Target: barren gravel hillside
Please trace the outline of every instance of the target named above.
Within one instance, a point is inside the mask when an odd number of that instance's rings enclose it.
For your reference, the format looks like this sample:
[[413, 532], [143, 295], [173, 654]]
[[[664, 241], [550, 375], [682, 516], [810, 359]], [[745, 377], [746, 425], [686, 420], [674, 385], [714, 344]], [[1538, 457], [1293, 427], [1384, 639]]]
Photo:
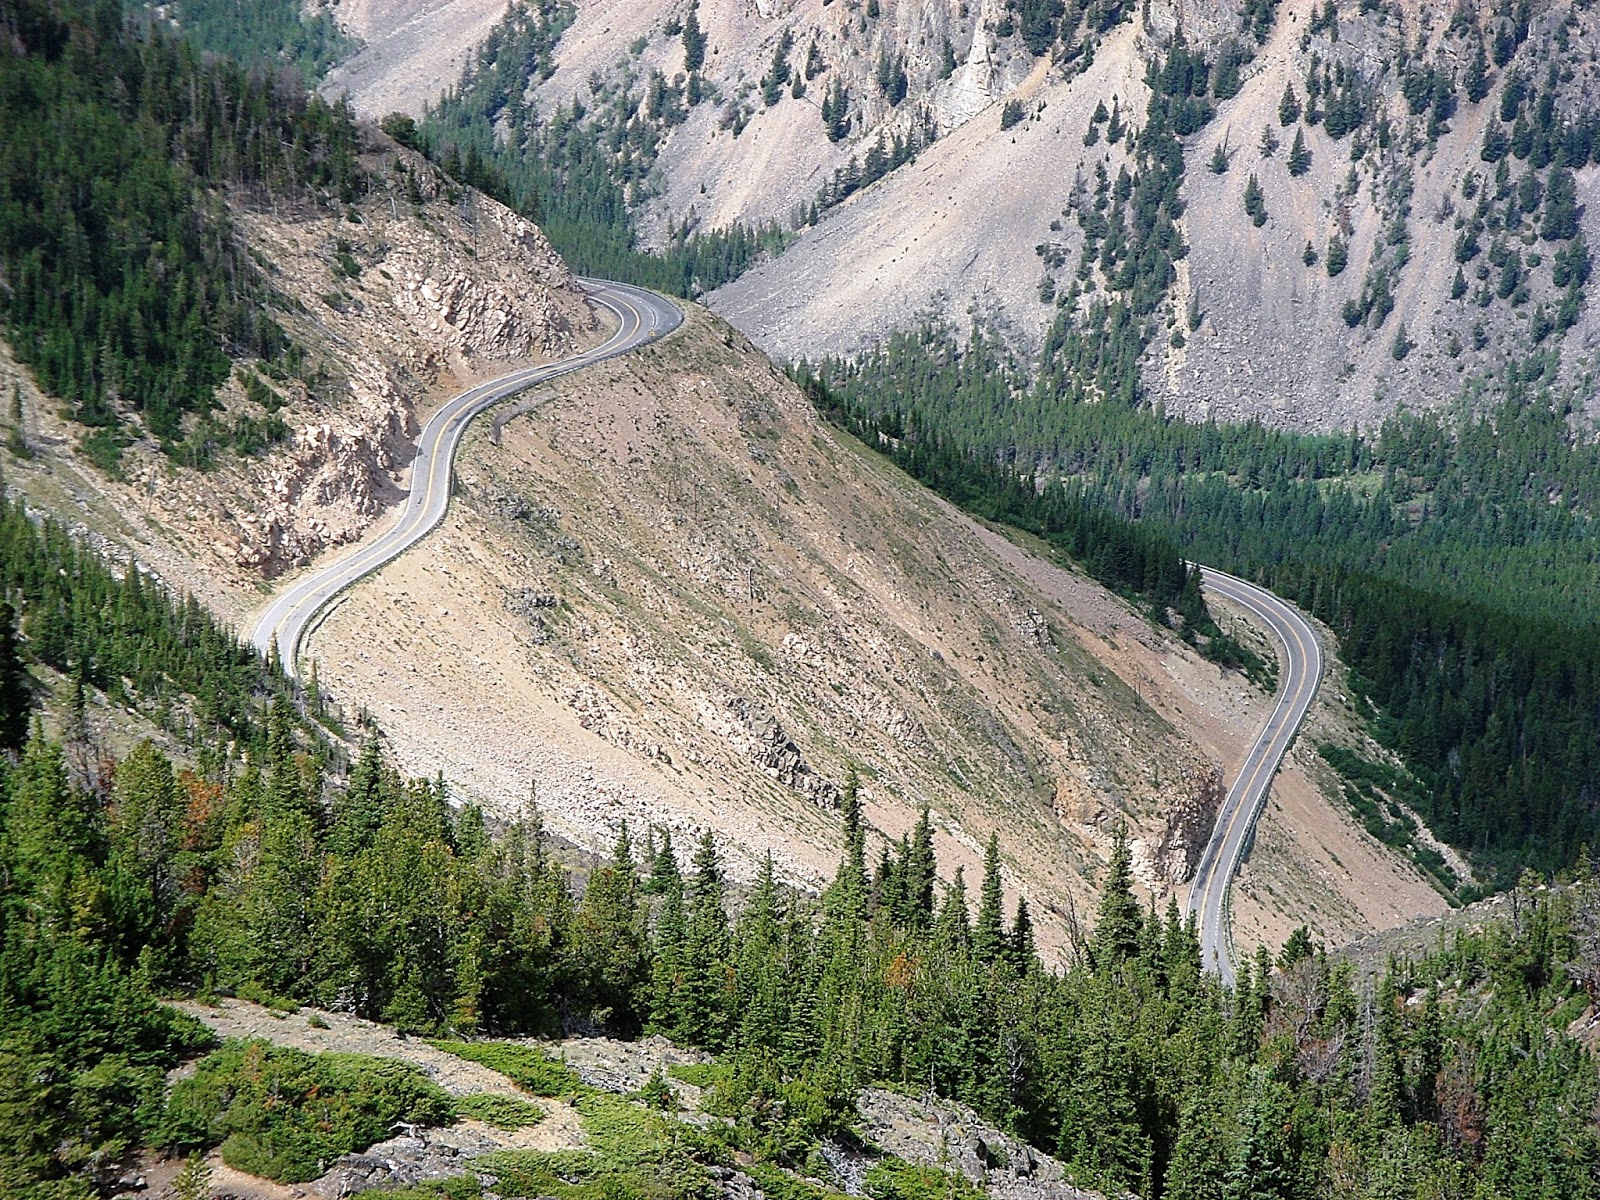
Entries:
[[[794, 388], [720, 321], [692, 312], [686, 330], [659, 346], [540, 389], [471, 433], [460, 463], [459, 501], [438, 533], [338, 603], [309, 643], [325, 688], [375, 711], [407, 771], [445, 774], [503, 814], [519, 811], [533, 794], [547, 822], [580, 845], [605, 846], [622, 820], [671, 828], [680, 842], [712, 828], [744, 876], [769, 849], [789, 880], [814, 885], [837, 863], [836, 789], [850, 763], [861, 765], [870, 821], [885, 839], [908, 831], [923, 800], [934, 808], [940, 863], [975, 875], [988, 833], [1000, 832], [1009, 889], [1028, 894], [1049, 945], [1061, 946], [1071, 911], [1086, 913], [1115, 820], [1131, 821], [1140, 879], [1159, 895], [1183, 883], [1208, 827], [1222, 766], [1231, 767], [1265, 713], [1265, 697], [1244, 680], [1219, 673], [1094, 584], [978, 527], [817, 421]], [[1441, 904], [1419, 879], [1403, 870], [1390, 883], [1319, 877], [1296, 910], [1334, 934], [1388, 924]], [[1324, 806], [1323, 840], [1358, 871], [1383, 858]]]

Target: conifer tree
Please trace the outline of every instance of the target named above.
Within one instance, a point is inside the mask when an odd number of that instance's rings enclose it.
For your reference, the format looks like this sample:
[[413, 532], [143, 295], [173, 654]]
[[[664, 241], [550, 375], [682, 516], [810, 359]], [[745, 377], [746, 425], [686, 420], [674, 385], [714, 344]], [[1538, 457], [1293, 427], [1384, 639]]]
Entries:
[[1309, 170], [1312, 160], [1312, 154], [1305, 142], [1302, 129], [1297, 128], [1287, 162], [1288, 169], [1291, 176], [1303, 176]]
[[1299, 120], [1302, 111], [1300, 103], [1291, 82], [1286, 82], [1285, 87], [1278, 109], [1278, 115], [1281, 126], [1287, 127]]
[[1097, 970], [1110, 970], [1138, 953], [1142, 923], [1140, 905], [1133, 893], [1131, 870], [1132, 856], [1125, 825], [1119, 823], [1113, 835], [1112, 851], [1091, 943], [1091, 958]]
[[957, 866], [953, 879], [940, 908], [935, 931], [937, 941], [943, 946], [966, 948], [971, 942], [971, 929], [963, 867]]
[[1244, 211], [1250, 216], [1253, 224], [1258, 227], [1264, 225], [1267, 219], [1267, 212], [1263, 192], [1256, 174], [1252, 173], [1249, 177], [1243, 196]]
[[9, 602], [0, 600], [0, 751], [17, 754], [27, 741], [34, 701], [33, 680], [22, 659], [17, 635], [15, 611]]
[[1019, 896], [1016, 912], [1009, 939], [1009, 950], [1011, 962], [1019, 973], [1026, 973], [1037, 965], [1036, 948], [1032, 923], [1026, 899]]
[[730, 945], [721, 868], [712, 834], [707, 830], [697, 848], [690, 885], [690, 905], [684, 985], [686, 1021], [691, 1041], [715, 1049], [724, 1047], [729, 1016], [726, 993]]
[[660, 844], [651, 861], [651, 873], [645, 889], [649, 894], [665, 896], [674, 887], [681, 887], [682, 879], [672, 844], [671, 831], [663, 828]]
[[973, 936], [974, 953], [980, 962], [991, 963], [1004, 956], [1008, 947], [1004, 921], [1000, 855], [997, 834], [992, 832], [985, 849], [984, 872], [980, 893], [980, 904]]
[[934, 852], [930, 808], [924, 803], [910, 838], [902, 887], [906, 903], [906, 924], [915, 929], [926, 929], [931, 925], [934, 914], [934, 888], [937, 865]]
[[649, 1027], [652, 1031], [676, 1040], [687, 1041], [692, 1033], [685, 993], [688, 972], [689, 940], [681, 877], [674, 873], [664, 879], [654, 932], [654, 954], [652, 962], [649, 1004]]
[[382, 758], [376, 735], [367, 738], [352, 770], [344, 794], [335, 801], [331, 845], [336, 852], [351, 858], [370, 845], [382, 821], [384, 799]]
[[684, 52], [684, 69], [686, 73], [693, 75], [701, 69], [705, 60], [705, 38], [697, 19], [698, 3], [691, 3], [683, 25], [682, 40]]
[[1345, 240], [1336, 233], [1330, 237], [1325, 258], [1325, 268], [1329, 277], [1336, 277], [1343, 272], [1347, 264], [1348, 256]]
[[1470, 103], [1477, 104], [1486, 98], [1490, 90], [1487, 58], [1483, 42], [1480, 38], [1476, 43], [1473, 57], [1469, 62], [1464, 79], [1465, 90]]
[[859, 771], [852, 765], [847, 771], [845, 782], [841, 792], [840, 810], [843, 830], [844, 855], [834, 884], [840, 898], [858, 920], [865, 916], [868, 893], [868, 880], [865, 862], [865, 833], [859, 786]]

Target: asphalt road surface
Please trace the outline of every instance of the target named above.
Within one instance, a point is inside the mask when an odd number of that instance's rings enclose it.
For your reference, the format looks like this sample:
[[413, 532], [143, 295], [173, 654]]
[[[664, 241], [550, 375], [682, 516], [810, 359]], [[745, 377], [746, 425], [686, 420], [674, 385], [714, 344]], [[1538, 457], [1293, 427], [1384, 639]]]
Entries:
[[1318, 634], [1297, 610], [1262, 588], [1208, 567], [1202, 567], [1204, 590], [1238, 604], [1267, 626], [1280, 644], [1279, 690], [1273, 711], [1256, 740], [1226, 798], [1200, 860], [1190, 892], [1187, 911], [1197, 914], [1202, 963], [1231, 985], [1236, 977], [1231, 952], [1229, 890], [1270, 790], [1273, 779], [1315, 695], [1322, 676], [1324, 659]]
[[308, 630], [337, 596], [360, 579], [388, 563], [428, 534], [444, 518], [449, 502], [454, 456], [467, 426], [480, 413], [516, 393], [543, 382], [623, 354], [666, 335], [680, 325], [683, 314], [676, 304], [652, 293], [626, 285], [596, 280], [581, 280], [591, 300], [616, 316], [620, 326], [603, 344], [567, 358], [507, 375], [459, 394], [438, 410], [427, 423], [419, 440], [411, 476], [411, 490], [398, 521], [385, 532], [347, 557], [305, 574], [274, 599], [256, 621], [250, 636], [255, 649], [267, 655], [274, 642], [287, 672], [297, 674], [299, 650]]

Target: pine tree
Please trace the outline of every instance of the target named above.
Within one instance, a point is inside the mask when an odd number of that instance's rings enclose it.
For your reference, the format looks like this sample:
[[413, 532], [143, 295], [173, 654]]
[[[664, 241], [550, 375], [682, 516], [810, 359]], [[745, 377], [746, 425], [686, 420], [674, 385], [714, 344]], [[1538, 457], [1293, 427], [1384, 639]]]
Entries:
[[1253, 224], [1257, 227], [1263, 226], [1268, 218], [1263, 193], [1256, 174], [1252, 173], [1249, 177], [1243, 196], [1244, 211], [1251, 217]]
[[684, 50], [684, 71], [692, 76], [704, 66], [705, 56], [705, 38], [697, 19], [698, 3], [691, 3], [682, 29], [682, 42]]
[[34, 699], [33, 680], [22, 659], [17, 635], [15, 611], [9, 602], [0, 600], [0, 751], [12, 754], [19, 753], [28, 738]]
[[377, 737], [371, 735], [363, 744], [357, 763], [351, 771], [345, 793], [335, 801], [330, 844], [335, 853], [351, 858], [369, 846], [381, 825], [385, 798], [381, 753]]
[[1209, 170], [1216, 175], [1224, 174], [1229, 168], [1229, 157], [1223, 143], [1218, 143], [1214, 149], [1208, 164]]
[[906, 857], [902, 885], [906, 908], [906, 923], [913, 928], [925, 931], [931, 924], [934, 914], [934, 889], [937, 865], [934, 852], [930, 809], [925, 803], [920, 810], [918, 821], [912, 832]]
[[1480, 38], [1476, 44], [1474, 54], [1466, 70], [1464, 81], [1465, 90], [1470, 103], [1477, 104], [1486, 98], [1490, 90], [1490, 84], [1488, 72], [1488, 63], [1483, 42]]
[[840, 900], [857, 919], [865, 916], [868, 893], [868, 881], [865, 860], [865, 830], [859, 789], [860, 785], [859, 773], [853, 765], [848, 769], [841, 795], [840, 807], [843, 831], [844, 855], [832, 890], [837, 891]]
[[1317, 263], [1319, 256], [1312, 243], [1309, 239], [1305, 245], [1302, 255], [1302, 262], [1308, 267], [1315, 265]]
[[1004, 956], [1007, 950], [1007, 941], [1004, 921], [1000, 855], [997, 834], [991, 833], [986, 848], [978, 914], [973, 936], [973, 952], [980, 962], [991, 963]]
[[821, 107], [821, 115], [828, 138], [833, 142], [839, 142], [847, 136], [850, 126], [849, 103], [849, 95], [842, 79], [836, 75], [823, 100]]
[[1329, 277], [1336, 277], [1343, 272], [1347, 264], [1348, 256], [1345, 241], [1337, 234], [1333, 234], [1330, 238], [1325, 258], [1325, 267]]
[[644, 889], [648, 894], [665, 896], [674, 887], [681, 888], [682, 880], [672, 843], [670, 830], [663, 829], [660, 844], [651, 860], [651, 873]]
[[1098, 971], [1114, 968], [1138, 953], [1142, 921], [1140, 906], [1133, 893], [1131, 872], [1132, 856], [1125, 826], [1119, 823], [1115, 831], [1107, 878], [1100, 900], [1097, 919], [1091, 942], [1091, 959]]
[[1038, 965], [1032, 922], [1026, 899], [1019, 896], [1015, 917], [1009, 939], [1009, 958], [1019, 973], [1027, 973]]
[[1287, 82], [1278, 109], [1278, 115], [1281, 126], [1287, 127], [1298, 121], [1301, 115], [1302, 109], [1291, 82]]
[[730, 1015], [726, 993], [730, 944], [721, 868], [712, 833], [705, 832], [697, 849], [690, 884], [687, 950], [684, 985], [686, 1021], [691, 1041], [714, 1050], [724, 1047]]
[[1291, 176], [1303, 176], [1309, 170], [1312, 160], [1312, 153], [1306, 145], [1302, 130], [1298, 128], [1288, 157], [1287, 166]]
[[958, 866], [939, 911], [935, 929], [936, 940], [944, 946], [965, 948], [970, 944], [972, 936], [963, 867]]
[[1396, 361], [1403, 361], [1415, 346], [1408, 337], [1405, 324], [1401, 322], [1398, 326], [1390, 349], [1392, 358]]
[[674, 874], [662, 892], [654, 930], [649, 1009], [649, 1029], [677, 1041], [689, 1042], [692, 1031], [686, 1008], [685, 987], [688, 970], [688, 929], [681, 878]]

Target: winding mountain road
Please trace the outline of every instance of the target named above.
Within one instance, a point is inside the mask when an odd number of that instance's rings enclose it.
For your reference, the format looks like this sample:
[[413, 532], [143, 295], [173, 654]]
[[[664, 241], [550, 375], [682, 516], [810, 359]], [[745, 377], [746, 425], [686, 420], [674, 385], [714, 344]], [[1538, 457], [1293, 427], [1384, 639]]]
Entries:
[[529, 387], [631, 351], [676, 329], [682, 323], [682, 311], [672, 302], [642, 289], [611, 282], [585, 279], [579, 281], [593, 301], [616, 316], [619, 328], [603, 343], [581, 353], [492, 380], [453, 397], [430, 418], [420, 436], [412, 471], [410, 492], [398, 521], [378, 537], [348, 556], [304, 575], [272, 600], [257, 619], [249, 637], [254, 647], [265, 656], [275, 643], [283, 665], [291, 675], [297, 674], [299, 650], [309, 628], [341, 592], [417, 543], [443, 519], [448, 506], [454, 457], [468, 423], [484, 410]]
[[1269, 628], [1280, 645], [1279, 689], [1272, 713], [1255, 741], [1217, 817], [1212, 834], [1202, 854], [1189, 894], [1188, 912], [1197, 915], [1202, 964], [1231, 986], [1235, 979], [1230, 927], [1229, 889], [1264, 805], [1273, 779], [1314, 698], [1323, 673], [1324, 660], [1320, 637], [1297, 610], [1265, 589], [1209, 567], [1202, 567], [1203, 588], [1244, 608]]
[[[592, 300], [618, 317], [618, 329], [602, 344], [565, 359], [516, 372], [465, 391], [450, 400], [429, 419], [419, 439], [409, 496], [395, 525], [347, 557], [305, 574], [269, 603], [252, 628], [251, 642], [264, 656], [275, 646], [287, 672], [298, 674], [298, 656], [307, 632], [343, 591], [412, 547], [441, 522], [448, 508], [454, 457], [468, 424], [486, 409], [529, 387], [631, 351], [679, 327], [684, 315], [674, 303], [647, 291], [622, 284], [588, 279], [580, 281]], [[1202, 568], [1204, 589], [1240, 605], [1264, 623], [1281, 644], [1280, 689], [1272, 714], [1253, 746], [1217, 818], [1191, 887], [1188, 910], [1197, 914], [1203, 964], [1231, 984], [1235, 977], [1229, 930], [1229, 888], [1276, 773], [1314, 697], [1323, 669], [1323, 653], [1317, 634], [1296, 610], [1260, 587], [1211, 568]]]

